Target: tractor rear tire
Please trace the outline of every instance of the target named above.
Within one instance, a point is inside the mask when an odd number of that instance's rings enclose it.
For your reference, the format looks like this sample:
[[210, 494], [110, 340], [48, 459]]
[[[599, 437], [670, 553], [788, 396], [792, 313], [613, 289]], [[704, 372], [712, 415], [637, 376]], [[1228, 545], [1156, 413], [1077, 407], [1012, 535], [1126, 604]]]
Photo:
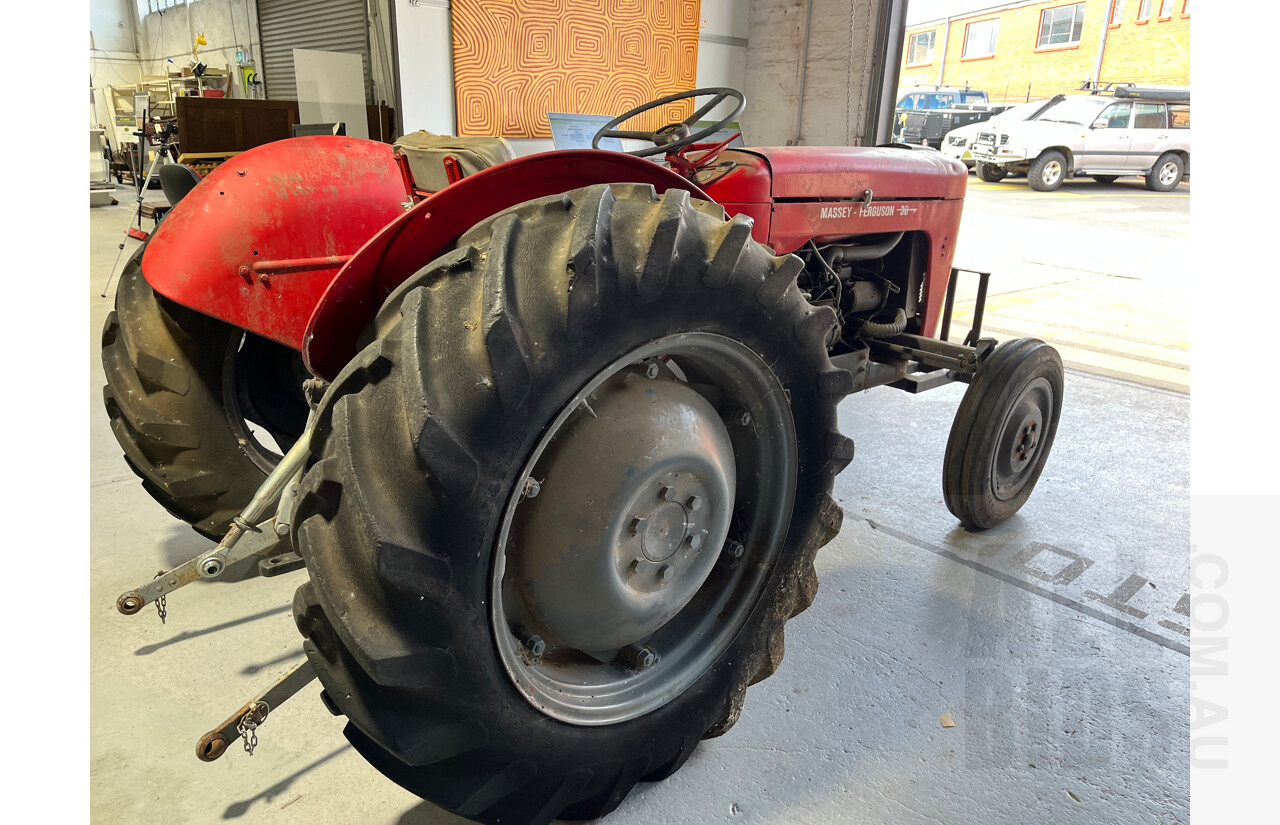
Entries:
[[[391, 780], [445, 809], [483, 823], [596, 819], [612, 811], [639, 781], [658, 781], [679, 769], [701, 739], [726, 732], [739, 716], [747, 686], [774, 673], [782, 659], [785, 621], [810, 606], [817, 589], [814, 554], [838, 532], [843, 513], [830, 495], [835, 475], [852, 459], [853, 443], [837, 431], [836, 404], [853, 389], [850, 373], [832, 366], [826, 349], [836, 315], [808, 303], [795, 285], [800, 259], [775, 255], [751, 238], [751, 222], [674, 189], [659, 197], [649, 185], [596, 185], [521, 204], [483, 221], [391, 294], [372, 324], [373, 340], [338, 375], [318, 407], [312, 445], [318, 460], [304, 476], [294, 515], [295, 545], [306, 561], [309, 581], [298, 589], [293, 612], [331, 711], [349, 717], [345, 733], [357, 750]], [[561, 475], [533, 471], [571, 447], [583, 427], [615, 426], [636, 407], [604, 408], [592, 382], [621, 380], [641, 408], [666, 392], [699, 392], [717, 379], [692, 354], [630, 358], [663, 346], [693, 354], [693, 340], [708, 353], [718, 347], [758, 360], [760, 373], [741, 378], [777, 384], [749, 413], [728, 392], [706, 398], [712, 427], [730, 432], [739, 465], [731, 531], [747, 545], [707, 540], [713, 570], [688, 605], [656, 633], [681, 624], [716, 582], [755, 582], [725, 609], [706, 612], [723, 647], [706, 649], [694, 633], [619, 677], [619, 696], [651, 672], [690, 679], [649, 707], [611, 716], [614, 700], [583, 695], [581, 717], [516, 686], [516, 679], [573, 667], [593, 678], [610, 678], [616, 663], [554, 648], [525, 628], [514, 663], [507, 587], [524, 587], [524, 575], [503, 576], [528, 541], [506, 538], [516, 508], [564, 507], [573, 536], [587, 517], [629, 518], [604, 487], [566, 497], [564, 491], [612, 465], [633, 474], [663, 445], [646, 441], [631, 464], [593, 453]], [[790, 462], [770, 475], [745, 469], [741, 458], [787, 440]], [[663, 485], [656, 507], [679, 510], [687, 500]], [[561, 593], [561, 606], [575, 607], [592, 595], [584, 588]], [[701, 666], [681, 671], [684, 649], [707, 653]], [[641, 429], [660, 419], [647, 412], [628, 420]], [[688, 510], [713, 511], [717, 503], [689, 499]]]
[[1055, 348], [1037, 339], [1025, 338], [1002, 343], [980, 366], [956, 413], [945, 452], [943, 480], [944, 499], [949, 509], [970, 532], [992, 528], [1017, 512], [1031, 496], [1053, 444], [1062, 407], [1064, 377], [1061, 359]]
[[[293, 351], [256, 336], [248, 336], [236, 327], [171, 302], [153, 291], [140, 271], [144, 244], [127, 262], [118, 285], [115, 311], [109, 314], [102, 335], [102, 357], [106, 380], [104, 400], [114, 433], [129, 466], [142, 480], [144, 489], [161, 505], [205, 536], [216, 541], [227, 532], [230, 522], [247, 505], [280, 456], [258, 442], [244, 416], [251, 415], [285, 450], [301, 432], [308, 411], [298, 378], [294, 389]], [[256, 392], [247, 393], [244, 380], [251, 379]], [[250, 409], [249, 397], [257, 398], [257, 407]]]

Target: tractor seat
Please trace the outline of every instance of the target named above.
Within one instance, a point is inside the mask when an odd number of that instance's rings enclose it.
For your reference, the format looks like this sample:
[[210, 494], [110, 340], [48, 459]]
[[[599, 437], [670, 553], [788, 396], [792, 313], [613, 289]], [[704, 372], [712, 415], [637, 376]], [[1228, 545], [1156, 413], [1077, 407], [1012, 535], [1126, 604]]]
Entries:
[[463, 177], [497, 164], [514, 159], [515, 155], [509, 143], [500, 137], [480, 136], [467, 136], [459, 137], [434, 134], [423, 130], [406, 135], [394, 143], [394, 147], [405, 154], [416, 187], [427, 192], [439, 191], [450, 183], [444, 163], [445, 156], [453, 156], [456, 160]]

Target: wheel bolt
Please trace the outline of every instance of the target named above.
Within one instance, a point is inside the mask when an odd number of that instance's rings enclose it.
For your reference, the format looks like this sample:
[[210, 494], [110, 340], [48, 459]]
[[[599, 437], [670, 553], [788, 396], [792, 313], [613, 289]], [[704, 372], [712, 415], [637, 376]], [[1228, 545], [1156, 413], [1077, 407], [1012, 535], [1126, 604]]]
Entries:
[[636, 558], [631, 563], [628, 569], [628, 573], [631, 575], [635, 575], [639, 573], [643, 565], [642, 559]]
[[658, 658], [656, 650], [648, 645], [631, 644], [622, 649], [619, 654], [623, 660], [634, 669], [641, 670], [648, 668], [656, 664]]
[[659, 489], [659, 494], [661, 498], [669, 502], [675, 501], [678, 496], [674, 487], [669, 485], [664, 485]]
[[645, 523], [645, 519], [638, 517], [631, 519], [629, 527], [629, 532], [633, 535], [638, 535], [643, 531]]
[[699, 496], [694, 495], [689, 498], [686, 505], [690, 511], [695, 511], [701, 508], [704, 500]]
[[745, 548], [743, 544], [735, 540], [729, 540], [724, 547], [725, 552], [728, 557], [735, 559], [741, 558], [745, 552]]
[[702, 547], [704, 539], [703, 535], [700, 533], [695, 533], [689, 537], [688, 542], [691, 548], [696, 551]]
[[662, 580], [669, 580], [674, 576], [675, 572], [674, 568], [670, 565], [664, 565], [659, 569], [659, 574]]

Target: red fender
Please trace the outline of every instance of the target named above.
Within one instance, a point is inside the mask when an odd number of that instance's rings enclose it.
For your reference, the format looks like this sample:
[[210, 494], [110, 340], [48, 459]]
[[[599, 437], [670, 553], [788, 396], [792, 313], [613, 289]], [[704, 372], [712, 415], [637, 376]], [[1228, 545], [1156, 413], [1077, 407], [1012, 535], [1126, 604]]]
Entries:
[[600, 183], [630, 182], [653, 185], [659, 193], [675, 188], [684, 189], [700, 199], [711, 200], [700, 188], [664, 167], [631, 155], [595, 150], [568, 150], [528, 155], [475, 173], [433, 194], [391, 222], [363, 246], [330, 283], [308, 323], [302, 347], [305, 363], [314, 374], [331, 379], [356, 353], [356, 340], [383, 302], [396, 287], [450, 247], [465, 231], [493, 214], [526, 201]]
[[332, 136], [313, 136], [277, 141], [243, 152], [214, 169], [172, 209], [145, 251], [142, 264], [146, 279], [155, 291], [176, 302], [299, 350], [308, 320], [329, 283], [347, 259], [394, 218], [404, 214], [405, 188], [390, 145], [362, 139]]

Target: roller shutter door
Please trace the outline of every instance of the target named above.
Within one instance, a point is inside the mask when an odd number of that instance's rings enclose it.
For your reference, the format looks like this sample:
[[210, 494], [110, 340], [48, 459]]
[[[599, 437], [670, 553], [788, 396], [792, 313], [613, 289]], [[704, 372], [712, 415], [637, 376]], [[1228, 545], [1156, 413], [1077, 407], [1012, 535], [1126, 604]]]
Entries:
[[262, 59], [262, 72], [268, 100], [296, 100], [298, 96], [292, 50], [298, 48], [358, 54], [362, 56], [367, 104], [371, 101], [370, 67], [367, 18], [365, 0], [257, 0]]

